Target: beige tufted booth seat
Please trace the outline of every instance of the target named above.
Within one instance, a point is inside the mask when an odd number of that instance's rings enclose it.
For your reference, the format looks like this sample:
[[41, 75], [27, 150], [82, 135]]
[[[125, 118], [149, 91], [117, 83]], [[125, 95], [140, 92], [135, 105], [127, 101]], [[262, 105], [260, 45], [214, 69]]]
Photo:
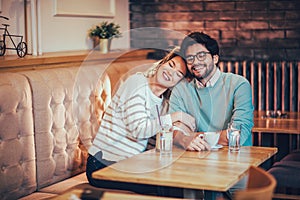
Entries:
[[20, 74], [10, 73], [0, 74], [0, 168], [0, 199], [15, 199], [21, 195], [31, 193], [36, 190], [37, 183], [36, 182], [36, 169], [34, 133], [32, 105], [32, 98], [30, 86], [26, 78]]
[[[153, 62], [153, 60], [141, 60], [113, 63], [106, 71], [107, 64], [88, 65], [79, 67], [68, 67], [15, 72], [0, 73], [0, 195], [0, 199], [42, 199], [54, 197], [77, 185], [88, 182], [85, 175], [87, 152], [98, 129], [103, 113], [110, 102], [112, 89], [111, 85], [115, 86], [123, 75], [137, 66]], [[148, 66], [143, 66], [140, 70], [145, 70]]]
[[87, 151], [97, 131], [102, 114], [110, 101], [111, 95], [111, 90], [109, 77], [103, 70], [102, 66], [86, 66], [82, 67], [76, 67], [30, 71], [15, 73], [6, 73], [0, 74], [0, 93], [1, 91], [0, 104], [1, 113], [0, 120], [0, 133], [1, 141], [0, 145], [1, 167], [0, 177], [1, 183], [0, 187], [1, 199], [15, 199], [21, 196], [27, 195], [37, 190], [42, 195], [33, 194], [26, 197], [25, 199], [39, 199], [50, 194], [59, 194], [73, 185], [71, 179], [63, 185], [56, 187], [54, 184], [78, 174], [76, 183], [87, 182], [84, 172], [87, 155]]

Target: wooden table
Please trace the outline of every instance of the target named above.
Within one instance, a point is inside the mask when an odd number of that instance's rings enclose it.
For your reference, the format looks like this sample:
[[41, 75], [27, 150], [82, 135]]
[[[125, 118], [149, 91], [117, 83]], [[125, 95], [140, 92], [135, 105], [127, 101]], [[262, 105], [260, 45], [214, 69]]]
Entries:
[[274, 135], [274, 146], [277, 146], [277, 139], [276, 134], [289, 134], [290, 136], [290, 142], [291, 142], [293, 134], [297, 134], [297, 148], [299, 148], [300, 142], [300, 113], [296, 112], [286, 112], [288, 116], [281, 118], [267, 118], [265, 117], [266, 113], [265, 111], [255, 111], [254, 114], [254, 126], [252, 130], [252, 132], [257, 133], [258, 135], [258, 144], [260, 147], [262, 143], [261, 134], [264, 133], [273, 133]]
[[300, 113], [296, 112], [287, 112], [287, 116], [282, 118], [267, 118], [265, 117], [266, 113], [265, 111], [255, 111], [254, 114], [254, 123], [253, 132], [258, 132], [277, 133], [298, 134], [300, 134]]
[[246, 173], [250, 165], [258, 166], [272, 156], [277, 153], [277, 148], [259, 147], [242, 147], [240, 152], [230, 153], [227, 146], [215, 151], [193, 152], [187, 151], [174, 147], [172, 157], [162, 157], [155, 150], [151, 150], [114, 164], [109, 167], [100, 170], [93, 173], [93, 177], [97, 179], [148, 184], [163, 186], [170, 186], [196, 190], [220, 191], [225, 192], [241, 179]]

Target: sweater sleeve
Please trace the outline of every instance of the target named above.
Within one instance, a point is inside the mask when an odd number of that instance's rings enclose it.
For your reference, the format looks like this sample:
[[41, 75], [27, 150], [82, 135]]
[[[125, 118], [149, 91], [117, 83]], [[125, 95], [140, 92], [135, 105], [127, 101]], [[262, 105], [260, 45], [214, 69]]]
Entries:
[[231, 119], [234, 124], [240, 124], [241, 126], [241, 137], [240, 139], [241, 145], [246, 146], [252, 145], [252, 129], [254, 125], [253, 120], [253, 111], [254, 109], [252, 101], [252, 92], [251, 87], [248, 81], [246, 80], [242, 82], [236, 88], [234, 92], [234, 107], [232, 111], [232, 119]]
[[190, 113], [186, 110], [185, 102], [182, 96], [186, 95], [189, 96], [191, 95], [184, 93], [188, 91], [186, 90], [188, 89], [184, 88], [183, 81], [182, 81], [173, 88], [169, 101], [169, 108], [168, 113], [172, 113], [174, 112], [181, 111], [186, 113]]

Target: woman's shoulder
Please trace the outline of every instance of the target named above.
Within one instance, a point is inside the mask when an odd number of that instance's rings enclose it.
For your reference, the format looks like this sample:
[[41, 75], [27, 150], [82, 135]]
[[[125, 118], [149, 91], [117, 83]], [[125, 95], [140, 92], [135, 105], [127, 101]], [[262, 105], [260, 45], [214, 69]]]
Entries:
[[143, 80], [147, 79], [146, 78], [142, 72], [137, 72], [135, 73], [130, 75], [128, 78], [129, 79]]
[[137, 73], [129, 76], [120, 86], [117, 92], [120, 96], [120, 94], [129, 93], [133, 93], [134, 91], [141, 90], [146, 84], [147, 86], [147, 78], [141, 73]]
[[145, 83], [147, 82], [147, 78], [145, 77], [143, 73], [139, 72], [136, 73], [131, 75], [126, 79], [124, 83], [127, 84], [135, 84], [135, 86], [139, 86], [137, 85], [141, 83]]

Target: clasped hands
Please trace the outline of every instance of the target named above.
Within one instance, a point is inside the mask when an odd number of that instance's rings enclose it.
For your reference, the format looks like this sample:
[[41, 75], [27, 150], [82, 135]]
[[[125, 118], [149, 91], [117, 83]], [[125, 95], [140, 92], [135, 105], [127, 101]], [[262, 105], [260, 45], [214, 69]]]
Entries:
[[[176, 122], [172, 124], [175, 126], [174, 133], [174, 144], [180, 146], [185, 149], [191, 151], [200, 151], [211, 150], [211, 148], [209, 144], [205, 141], [203, 136], [203, 132], [195, 132], [195, 131], [191, 129], [183, 123], [179, 122]], [[226, 130], [222, 131], [221, 132], [220, 138], [218, 143], [223, 145], [227, 145], [228, 141], [226, 135]]]

